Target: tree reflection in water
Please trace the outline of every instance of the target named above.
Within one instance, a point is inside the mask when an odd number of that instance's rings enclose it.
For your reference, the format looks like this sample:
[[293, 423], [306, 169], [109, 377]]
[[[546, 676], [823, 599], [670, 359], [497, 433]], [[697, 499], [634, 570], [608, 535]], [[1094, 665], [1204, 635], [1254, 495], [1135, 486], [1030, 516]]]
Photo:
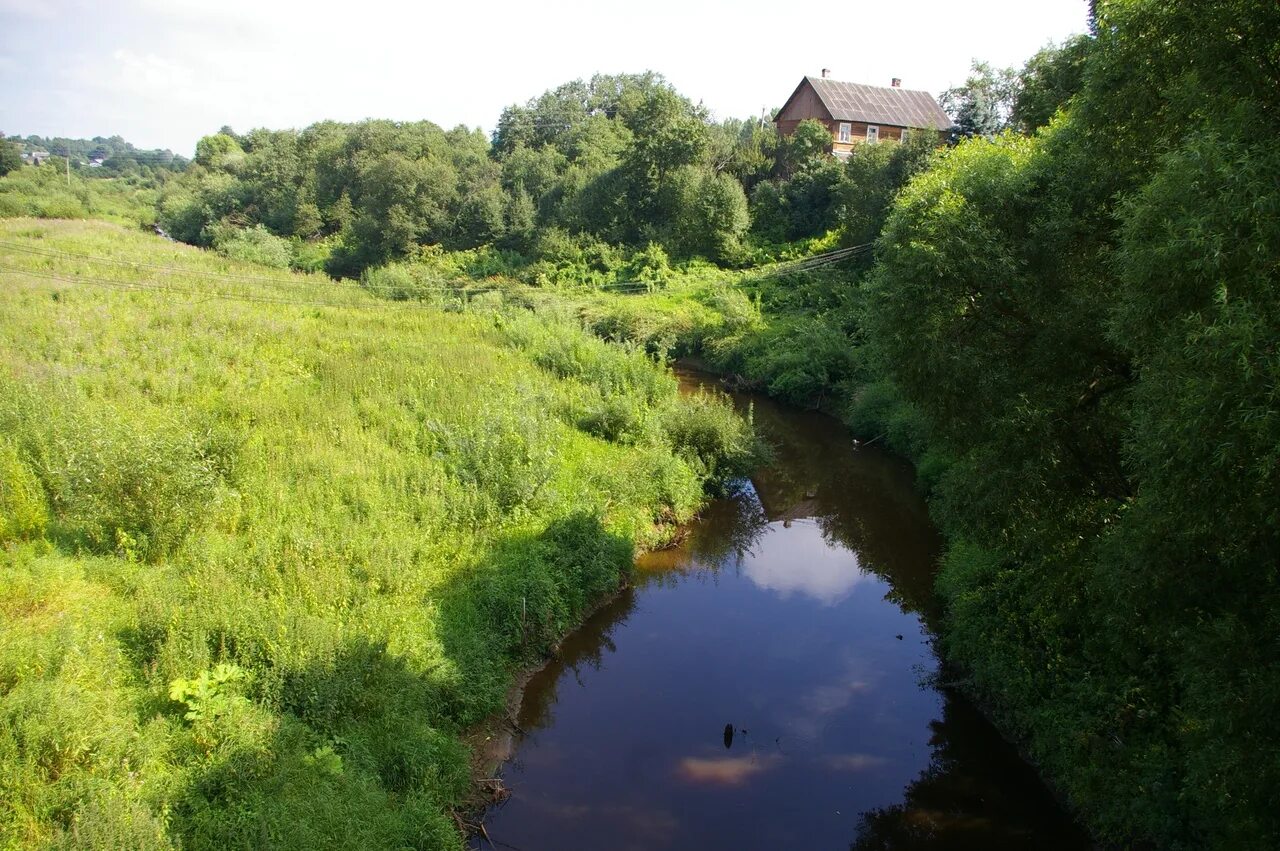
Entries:
[[[861, 813], [851, 851], [933, 851], [981, 849], [1076, 849], [1090, 847], [1089, 837], [1065, 816], [1042, 791], [1041, 781], [1010, 745], [1001, 740], [988, 721], [963, 696], [948, 691], [941, 718], [930, 723], [932, 757], [929, 766], [904, 791], [902, 803]], [[1044, 829], [1050, 825], [1056, 826], [1052, 836]]]

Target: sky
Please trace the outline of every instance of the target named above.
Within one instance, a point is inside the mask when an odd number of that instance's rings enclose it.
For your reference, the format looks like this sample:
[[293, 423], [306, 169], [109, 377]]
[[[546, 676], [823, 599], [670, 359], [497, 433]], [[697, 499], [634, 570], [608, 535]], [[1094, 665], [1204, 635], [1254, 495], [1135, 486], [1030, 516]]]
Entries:
[[563, 82], [600, 73], [658, 71], [694, 102], [700, 101], [717, 117], [747, 117], [781, 106], [802, 77], [830, 68], [834, 79], [882, 85], [899, 76], [905, 87], [937, 92], [963, 82], [973, 58], [1018, 67], [1040, 47], [1086, 29], [1087, 0], [859, 0], [805, 4], [758, 0], [588, 0], [408, 2], [365, 0], [344, 3], [244, 0], [0, 0], [0, 130], [7, 135], [86, 137], [120, 135], [142, 148], [164, 147], [189, 157], [198, 139], [228, 124], [235, 129], [303, 127], [318, 120], [427, 119], [447, 128], [461, 124], [491, 132], [504, 105], [524, 102]]

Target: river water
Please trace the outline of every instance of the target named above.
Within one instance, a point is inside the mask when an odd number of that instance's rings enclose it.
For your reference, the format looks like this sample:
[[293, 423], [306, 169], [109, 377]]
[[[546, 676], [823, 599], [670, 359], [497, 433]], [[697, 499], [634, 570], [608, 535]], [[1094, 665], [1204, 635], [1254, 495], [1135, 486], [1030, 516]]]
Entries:
[[[513, 795], [486, 816], [487, 833], [497, 845], [532, 851], [551, 849], [713, 849], [1088, 848], [1088, 841], [1016, 753], [963, 697], [936, 684], [939, 663], [930, 643], [931, 585], [940, 543], [905, 462], [874, 446], [857, 448], [839, 423], [824, 415], [788, 409], [760, 396], [734, 395], [774, 448], [773, 459], [728, 497], [713, 501], [679, 547], [641, 557], [631, 586], [564, 642], [557, 657], [528, 683], [520, 709], [514, 755], [501, 772]], [[686, 371], [679, 376], [686, 391], [708, 379]]]

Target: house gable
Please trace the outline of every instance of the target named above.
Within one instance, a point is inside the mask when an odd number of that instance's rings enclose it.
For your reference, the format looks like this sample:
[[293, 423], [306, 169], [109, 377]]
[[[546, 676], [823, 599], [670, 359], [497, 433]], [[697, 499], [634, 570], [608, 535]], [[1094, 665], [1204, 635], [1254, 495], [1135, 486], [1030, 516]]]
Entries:
[[775, 123], [788, 122], [797, 123], [802, 120], [813, 119], [828, 121], [835, 120], [813, 86], [809, 77], [805, 77], [784, 104], [775, 117]]

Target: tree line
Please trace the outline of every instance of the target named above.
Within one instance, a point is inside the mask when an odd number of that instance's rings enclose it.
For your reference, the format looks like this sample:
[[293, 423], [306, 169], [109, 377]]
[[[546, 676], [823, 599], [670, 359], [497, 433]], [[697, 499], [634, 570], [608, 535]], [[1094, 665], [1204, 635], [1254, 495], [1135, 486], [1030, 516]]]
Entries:
[[[457, 251], [490, 245], [535, 260], [561, 261], [567, 255], [582, 267], [602, 269], [640, 251], [652, 264], [697, 257], [731, 268], [758, 260], [760, 247], [821, 235], [840, 225], [850, 195], [861, 192], [866, 163], [849, 167], [828, 155], [830, 135], [818, 122], [805, 122], [792, 137], [780, 137], [770, 122], [759, 119], [715, 119], [653, 72], [599, 76], [564, 84], [502, 112], [492, 138], [461, 126], [447, 131], [430, 122], [321, 122], [299, 131], [257, 129], [241, 135], [228, 128], [199, 140], [193, 163], [182, 178], [167, 186], [159, 206], [159, 220], [174, 237], [199, 245], [248, 244], [261, 259], [348, 275], [413, 255], [426, 245]], [[972, 81], [950, 95], [962, 114], [984, 96], [981, 81]], [[921, 161], [937, 142], [919, 133], [906, 159]], [[888, 146], [870, 156], [880, 169], [903, 172]]]
[[71, 158], [71, 168], [90, 173], [89, 163], [97, 163], [92, 169], [95, 176], [108, 177], [128, 176], [154, 178], [161, 181], [167, 176], [159, 173], [182, 171], [188, 163], [187, 159], [167, 149], [139, 149], [119, 135], [109, 137], [97, 136], [90, 139], [78, 139], [34, 135], [6, 137], [0, 133], [0, 176], [10, 173], [24, 164], [24, 153], [41, 152], [57, 158], [64, 168], [66, 159]]

